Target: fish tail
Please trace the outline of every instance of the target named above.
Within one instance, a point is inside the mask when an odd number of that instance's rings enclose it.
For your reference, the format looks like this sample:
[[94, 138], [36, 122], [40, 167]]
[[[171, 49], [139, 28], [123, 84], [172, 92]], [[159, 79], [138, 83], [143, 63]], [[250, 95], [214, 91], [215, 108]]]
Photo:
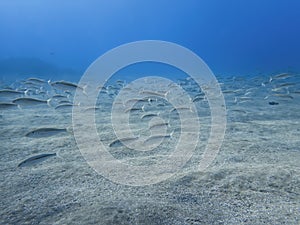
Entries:
[[170, 133], [170, 138], [172, 139], [173, 138], [174, 130]]
[[85, 96], [88, 96], [87, 92], [86, 91], [86, 90], [88, 86], [88, 84], [87, 84], [82, 87], [82, 91]]
[[29, 96], [28, 92], [30, 91], [28, 89], [24, 91], [24, 94], [27, 98]]
[[47, 105], [50, 107], [52, 107], [51, 103], [52, 99], [53, 98], [49, 98], [47, 101]]
[[65, 158], [60, 155], [61, 149], [60, 149], [55, 153], [57, 157], [64, 161], [65, 161]]
[[270, 75], [269, 83], [270, 83], [274, 80], [273, 79]]
[[74, 127], [70, 126], [66, 128], [66, 131], [69, 133], [73, 134], [73, 128]]

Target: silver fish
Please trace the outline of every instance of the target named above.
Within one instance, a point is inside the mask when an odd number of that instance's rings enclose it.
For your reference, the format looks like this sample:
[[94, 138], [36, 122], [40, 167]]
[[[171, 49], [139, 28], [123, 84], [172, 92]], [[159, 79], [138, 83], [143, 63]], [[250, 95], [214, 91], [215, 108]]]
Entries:
[[288, 94], [273, 94], [273, 96], [284, 98], [293, 99], [293, 96], [292, 96]]
[[0, 104], [0, 109], [4, 109], [13, 108], [17, 107], [17, 104], [11, 103], [7, 103], [3, 102], [1, 103]]
[[138, 103], [137, 102], [143, 101], [143, 98], [134, 98], [133, 99], [129, 99], [123, 104], [125, 105]]
[[195, 102], [201, 101], [205, 99], [205, 96], [197, 96], [193, 98], [192, 101]]
[[63, 104], [71, 104], [73, 103], [67, 100], [62, 100], [61, 101], [60, 100], [58, 104], [60, 105]]
[[288, 73], [283, 73], [276, 75], [272, 77], [270, 77], [269, 82], [273, 82], [271, 81], [276, 80], [285, 79], [291, 77], [292, 75]]
[[277, 87], [287, 87], [294, 86], [298, 83], [294, 83], [290, 82], [291, 83], [283, 83], [278, 85]]
[[157, 123], [150, 126], [149, 125], [149, 129], [153, 129], [155, 127], [168, 126], [169, 126], [171, 125], [167, 122], [163, 122], [161, 123]]
[[138, 139], [140, 137], [136, 136], [138, 137], [131, 137], [119, 139], [114, 140], [114, 141], [109, 144], [109, 147], [120, 147], [124, 145], [124, 144], [122, 143], [127, 142], [133, 141]]
[[44, 100], [32, 98], [18, 98], [12, 101], [12, 102], [16, 104], [24, 106], [27, 105], [32, 105], [47, 104], [49, 105], [50, 98], [49, 100]]
[[46, 81], [42, 79], [36, 78], [28, 78], [27, 81], [29, 81], [37, 83], [42, 84], [46, 83]]
[[78, 106], [73, 104], [67, 103], [65, 104], [60, 104], [55, 107], [56, 110], [61, 109], [65, 109], [72, 108], [74, 106]]
[[157, 92], [151, 91], [143, 90], [138, 94], [145, 94], [155, 96], [166, 98], [167, 94], [168, 96], [169, 91], [163, 93], [161, 92]]
[[89, 107], [84, 110], [85, 111], [96, 111], [102, 109], [99, 107]]
[[234, 90], [226, 90], [222, 91], [224, 93], [222, 94], [227, 94], [236, 93], [238, 91]]
[[173, 133], [174, 131], [169, 134], [163, 135], [155, 135], [150, 137], [144, 141], [144, 144], [149, 144], [149, 142], [150, 142], [157, 139], [171, 138], [173, 137]]
[[63, 99], [61, 98], [65, 99], [68, 99], [68, 96], [63, 95], [59, 94], [55, 94], [57, 95], [53, 95], [52, 98], [55, 99]]
[[20, 96], [24, 94], [24, 92], [20, 91], [18, 91], [10, 89], [4, 89], [0, 90], [0, 97], [16, 97]]
[[45, 154], [41, 154], [33, 156], [25, 160], [18, 164], [18, 167], [22, 167], [29, 166], [39, 163], [49, 158], [50, 157], [56, 156], [58, 154], [54, 153], [43, 153]]
[[159, 116], [159, 113], [147, 113], [149, 114], [145, 114], [141, 116], [141, 119], [152, 117]]
[[145, 109], [144, 111], [145, 106], [144, 105], [140, 108], [134, 107], [132, 108], [128, 108], [123, 111], [126, 113], [134, 111], [143, 111], [144, 113]]
[[54, 88], [60, 89], [63, 90], [73, 91], [77, 89], [78, 88], [82, 90], [85, 89], [81, 87], [76, 84], [70, 82], [64, 81], [56, 81], [54, 82], [49, 82], [50, 85]]
[[232, 109], [234, 110], [230, 110], [228, 111], [241, 113], [247, 114], [247, 111], [240, 109]]
[[35, 138], [49, 137], [52, 136], [59, 134], [68, 132], [68, 129], [66, 128], [38, 128], [40, 129], [33, 130], [25, 134], [26, 137]]
[[189, 111], [193, 112], [191, 108], [192, 107], [187, 107], [181, 106], [183, 107], [176, 107], [175, 109], [175, 107], [170, 110], [170, 114], [171, 113], [175, 111], [185, 110], [189, 110]]

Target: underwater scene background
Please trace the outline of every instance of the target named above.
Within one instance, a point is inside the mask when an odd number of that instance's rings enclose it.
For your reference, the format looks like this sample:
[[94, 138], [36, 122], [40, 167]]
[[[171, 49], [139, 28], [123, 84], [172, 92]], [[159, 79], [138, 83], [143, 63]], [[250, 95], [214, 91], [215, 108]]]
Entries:
[[[262, 1], [216, 1], [146, 1], [128, 0], [72, 1], [0, 0], [0, 183], [0, 224], [300, 224], [300, 42], [300, 2], [296, 0]], [[133, 42], [138, 44], [145, 40], [157, 40], [163, 46], [152, 50], [156, 55], [177, 60], [179, 66], [152, 60], [142, 60], [123, 67], [122, 62], [135, 55], [142, 58], [152, 53], [144, 48], [137, 53], [133, 48], [106, 61], [106, 57]], [[165, 52], [169, 42], [173, 46], [181, 46], [200, 62], [199, 69], [184, 70], [184, 65], [194, 65], [191, 58]], [[111, 77], [107, 72], [109, 67], [115, 69]], [[94, 79], [86, 79], [92, 73]]]

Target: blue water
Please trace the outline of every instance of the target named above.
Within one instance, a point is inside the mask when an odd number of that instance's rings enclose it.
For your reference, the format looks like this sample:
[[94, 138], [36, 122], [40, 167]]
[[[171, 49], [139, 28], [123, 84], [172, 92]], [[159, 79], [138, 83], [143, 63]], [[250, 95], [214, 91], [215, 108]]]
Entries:
[[136, 0], [122, 1], [118, 0], [106, 1], [69, 1], [40, 1], [34, 0], [20, 1], [1, 0], [0, 5], [0, 76], [4, 79], [18, 79], [23, 77], [34, 76], [53, 79], [66, 79], [74, 81], [78, 81], [82, 74], [93, 61], [107, 51], [122, 44], [134, 41], [152, 39], [170, 41], [184, 46], [195, 52], [208, 64], [215, 74], [226, 75], [245, 75], [284, 72], [288, 71], [295, 72], [299, 71], [300, 53], [300, 19], [299, 14], [300, 2], [296, 0], [280, 0], [276, 1], [266, 0], [241, 1], [237, 0], [223, 1], [212, 0], [200, 1], [195, 0], [174, 2], [165, 0], [159, 1], [140, 1]]
[[[182, 1], [160, 0], [0, 0], [0, 224], [117, 224], [175, 224], [246, 224], [300, 224], [300, 113], [300, 0], [294, 0], [192, 0]], [[160, 63], [147, 60], [122, 67], [136, 49], [117, 54], [107, 62], [107, 56], [92, 64], [97, 58], [120, 45], [141, 40], [160, 40], [178, 44], [190, 50], [203, 59], [216, 77], [218, 82], [205, 69], [198, 73], [192, 57], [166, 53], [165, 47], [156, 49], [146, 48], [148, 53], [158, 52], [163, 59]], [[145, 49], [138, 49], [143, 60]], [[174, 65], [164, 64], [171, 58]], [[114, 76], [109, 77], [111, 71], [115, 71]], [[119, 64], [113, 64], [116, 57]]]

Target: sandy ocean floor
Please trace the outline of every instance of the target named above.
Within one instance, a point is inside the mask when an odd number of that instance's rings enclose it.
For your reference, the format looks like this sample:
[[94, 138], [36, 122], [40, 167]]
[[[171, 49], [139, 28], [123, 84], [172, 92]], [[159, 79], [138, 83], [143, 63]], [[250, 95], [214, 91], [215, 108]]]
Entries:
[[[0, 155], [0, 200], [0, 224], [174, 224], [300, 224], [300, 89], [299, 76], [294, 75], [290, 77], [279, 77], [269, 82], [269, 77], [243, 78], [224, 78], [220, 80], [226, 103], [227, 113], [227, 125], [225, 138], [219, 153], [213, 163], [204, 171], [196, 171], [209, 134], [210, 120], [209, 108], [205, 99], [195, 102], [201, 122], [201, 140], [190, 161], [171, 178], [156, 184], [137, 187], [117, 184], [98, 174], [85, 160], [77, 147], [72, 131], [72, 107], [55, 108], [55, 101], [51, 106], [26, 104], [21, 109], [17, 107], [4, 107], [0, 109]], [[134, 154], [124, 146], [111, 146], [110, 153], [115, 157], [128, 163], [147, 163], [158, 155], [168, 154], [172, 149], [172, 142], [178, 139], [178, 125], [175, 114], [171, 119], [167, 130], [176, 130], [172, 139], [168, 138], [153, 152]], [[102, 101], [108, 106], [96, 112], [97, 129], [101, 140], [107, 147], [116, 139], [110, 121], [110, 107], [114, 96], [108, 92], [103, 94]], [[35, 129], [44, 127], [59, 128], [68, 128], [66, 132], [47, 137], [26, 137], [27, 133]], [[58, 155], [32, 165], [18, 167], [19, 163], [28, 158], [43, 153], [58, 153]], [[143, 110], [147, 112], [162, 111], [161, 116], [168, 115], [171, 109], [168, 105], [164, 106], [149, 101]], [[133, 129], [138, 130], [146, 126], [149, 120], [138, 120], [145, 112], [132, 110]], [[187, 79], [177, 82], [190, 90], [191, 96], [195, 96], [197, 91]], [[53, 96], [55, 92], [48, 92], [43, 94], [35, 92], [31, 97], [43, 99]], [[10, 102], [13, 98], [5, 96], [1, 102]], [[21, 84], [10, 86], [17, 90]], [[53, 90], [44, 83], [45, 90]], [[2, 84], [2, 89], [8, 88]]]

